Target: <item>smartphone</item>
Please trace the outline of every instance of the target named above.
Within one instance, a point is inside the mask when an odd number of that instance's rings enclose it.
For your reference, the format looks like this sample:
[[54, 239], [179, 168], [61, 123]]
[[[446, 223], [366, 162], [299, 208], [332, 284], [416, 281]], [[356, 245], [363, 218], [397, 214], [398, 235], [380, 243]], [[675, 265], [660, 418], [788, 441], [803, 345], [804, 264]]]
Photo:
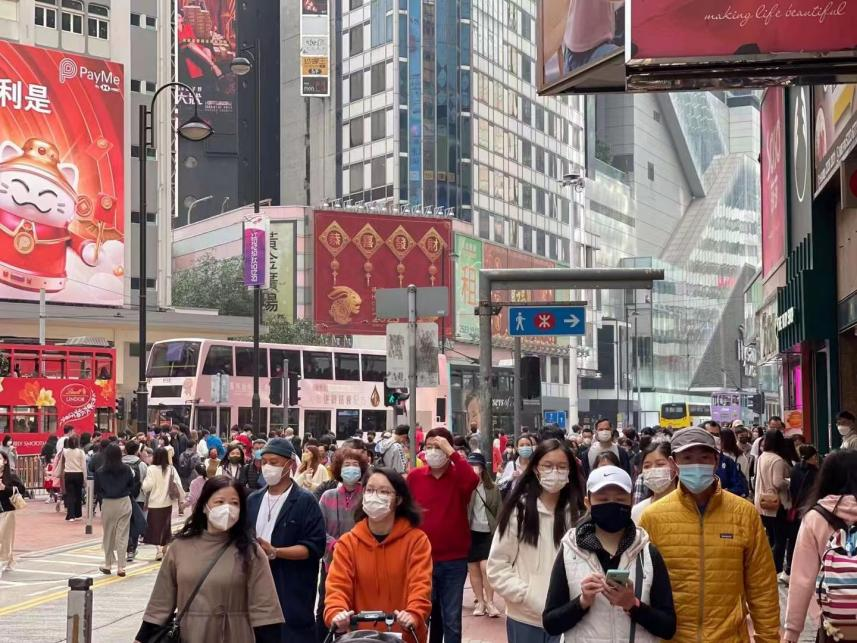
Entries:
[[607, 571], [607, 581], [621, 586], [626, 584], [629, 580], [630, 570], [612, 569]]

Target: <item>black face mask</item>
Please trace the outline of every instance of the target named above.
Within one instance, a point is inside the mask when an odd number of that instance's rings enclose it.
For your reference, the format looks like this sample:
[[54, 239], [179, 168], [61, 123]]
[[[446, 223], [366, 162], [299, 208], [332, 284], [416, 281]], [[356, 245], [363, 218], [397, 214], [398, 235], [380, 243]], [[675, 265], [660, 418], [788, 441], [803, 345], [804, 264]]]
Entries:
[[631, 506], [625, 504], [613, 502], [590, 506], [590, 511], [593, 521], [596, 526], [609, 533], [615, 533], [624, 530], [631, 522]]

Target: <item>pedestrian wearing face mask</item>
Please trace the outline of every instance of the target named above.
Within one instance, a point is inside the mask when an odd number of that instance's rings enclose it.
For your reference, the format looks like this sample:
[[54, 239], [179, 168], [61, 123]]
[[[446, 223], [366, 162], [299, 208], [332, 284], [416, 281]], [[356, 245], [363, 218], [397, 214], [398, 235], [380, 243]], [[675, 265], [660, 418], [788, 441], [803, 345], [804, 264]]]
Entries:
[[247, 489], [252, 492], [261, 488], [265, 485], [264, 479], [261, 473], [261, 453], [267, 441], [261, 439], [255, 439], [252, 444], [252, 459], [244, 465], [242, 474], [243, 478], [246, 482]]
[[535, 449], [536, 441], [532, 436], [526, 435], [522, 435], [518, 440], [516, 444], [517, 457], [511, 458], [506, 464], [502, 473], [497, 480], [497, 484], [503, 494], [507, 494], [511, 489], [512, 485], [516, 484], [518, 480], [528, 465]]
[[719, 459], [716, 474], [720, 481], [722, 488], [736, 495], [743, 497], [748, 497], [749, 487], [747, 480], [740, 470], [735, 459], [725, 452], [722, 447], [721, 440], [721, 425], [714, 420], [705, 422], [704, 427], [713, 437], [715, 442], [715, 446], [719, 452]]
[[715, 474], [720, 457], [713, 436], [702, 428], [695, 427], [677, 431], [672, 440], [672, 461], [678, 468], [679, 485], [675, 492], [648, 507], [643, 513], [640, 524], [662, 555], [669, 569], [677, 618], [676, 633], [672, 640], [681, 643], [696, 641], [722, 641], [749, 643], [748, 614], [752, 621], [756, 643], [775, 643], [779, 641], [779, 600], [776, 577], [771, 551], [758, 513], [750, 502], [724, 490]]
[[471, 533], [471, 547], [468, 559], [468, 567], [471, 586], [477, 601], [472, 616], [488, 616], [492, 618], [499, 617], [500, 613], [493, 603], [493, 590], [487, 577], [487, 561], [502, 502], [499, 490], [488, 473], [486, 459], [482, 454], [477, 452], [469, 455], [467, 460], [481, 480], [471, 497], [468, 511]]
[[[790, 446], [780, 430], [768, 430], [763, 445], [763, 452], [758, 459], [755, 504], [765, 528], [772, 551], [777, 574], [781, 574], [784, 568], [789, 532], [788, 515], [792, 505], [789, 489], [789, 481], [792, 465], [790, 458]], [[784, 582], [788, 580], [786, 576], [781, 578]]]
[[[341, 537], [335, 549], [326, 584], [325, 626], [347, 632], [350, 614], [366, 610], [378, 610], [395, 614], [394, 632], [403, 633], [403, 640], [409, 643], [424, 643], [427, 639], [427, 621], [431, 612], [432, 572], [432, 552], [428, 536], [419, 528], [421, 517], [405, 479], [393, 469], [375, 467], [370, 472], [360, 505], [356, 512], [357, 525]], [[386, 625], [380, 624], [360, 624], [360, 629], [386, 630]], [[408, 633], [412, 629], [416, 633], [416, 642]]]
[[414, 499], [424, 511], [422, 529], [428, 537], [431, 544], [433, 564], [432, 587], [431, 643], [460, 643], [462, 628], [461, 624], [464, 586], [467, 574], [467, 560], [470, 548], [470, 527], [468, 517], [468, 507], [471, 495], [478, 485], [479, 479], [462, 455], [454, 450], [452, 434], [446, 428], [434, 428], [426, 434], [425, 454], [427, 466], [413, 469], [407, 477], [407, 482]]
[[841, 443], [840, 448], [844, 449], [857, 450], [857, 417], [847, 410], [839, 413], [836, 420], [836, 427], [837, 431], [841, 437]]
[[621, 468], [630, 475], [632, 471], [630, 456], [625, 449], [620, 448], [615, 439], [616, 435], [609, 419], [603, 418], [597, 421], [595, 425], [595, 441], [586, 449], [581, 451], [580, 456], [584, 475], [587, 476], [596, 467], [596, 457], [603, 452], [612, 452], [618, 459]]
[[551, 635], [543, 629], [542, 615], [551, 572], [562, 538], [577, 519], [583, 505], [576, 460], [564, 443], [554, 439], [548, 439], [539, 444], [525, 472], [506, 500], [500, 513], [497, 530], [493, 539], [487, 565], [488, 578], [496, 593], [502, 596], [506, 605], [508, 643], [559, 643], [561, 633]]
[[[135, 638], [137, 642], [149, 641], [172, 617], [175, 611], [184, 612], [180, 625], [182, 643], [207, 643], [213, 641], [228, 641], [232, 643], [278, 643], [287, 639], [280, 638], [283, 618], [269, 564], [260, 546], [255, 542], [242, 487], [233, 479], [220, 476], [206, 481], [193, 512], [167, 551], [143, 617], [143, 622]], [[202, 580], [198, 593], [193, 592]]]
[[631, 517], [632, 482], [628, 473], [614, 465], [593, 470], [588, 479], [585, 503], [590, 513], [565, 535], [552, 569], [543, 615], [544, 628], [553, 636], [564, 634], [565, 643], [587, 642], [618, 642], [653, 643], [661, 639], [671, 639], [676, 629], [676, 616], [668, 570], [661, 555], [644, 530], [636, 527]]
[[334, 549], [342, 536], [351, 530], [355, 523], [355, 511], [362, 501], [363, 479], [369, 467], [369, 460], [364, 450], [344, 447], [336, 451], [332, 463], [333, 476], [338, 485], [323, 492], [319, 501], [324, 519], [327, 538], [325, 554], [322, 563], [317, 610], [317, 626], [322, 642], [326, 634], [324, 622], [325, 590], [325, 581], [333, 556]]
[[667, 442], [649, 444], [642, 452], [642, 470], [640, 478], [652, 495], [645, 499], [633, 505], [631, 516], [634, 523], [638, 525], [644, 510], [652, 504], [674, 491], [677, 485], [677, 471], [670, 459], [671, 453], [671, 445]]
[[245, 463], [244, 449], [242, 444], [235, 442], [228, 447], [226, 455], [222, 462], [222, 470], [223, 474], [234, 479], [244, 486], [248, 480], [246, 480], [244, 467]]
[[281, 640], [291, 643], [313, 643], [316, 637], [314, 612], [320, 560], [324, 553], [326, 540], [324, 521], [320, 507], [313, 496], [293, 482], [290, 467], [294, 452], [292, 442], [283, 438], [275, 438], [270, 440], [262, 450], [262, 473], [268, 486], [253, 493], [247, 500], [248, 522], [255, 527], [256, 538], [269, 560], [285, 622], [281, 629]]

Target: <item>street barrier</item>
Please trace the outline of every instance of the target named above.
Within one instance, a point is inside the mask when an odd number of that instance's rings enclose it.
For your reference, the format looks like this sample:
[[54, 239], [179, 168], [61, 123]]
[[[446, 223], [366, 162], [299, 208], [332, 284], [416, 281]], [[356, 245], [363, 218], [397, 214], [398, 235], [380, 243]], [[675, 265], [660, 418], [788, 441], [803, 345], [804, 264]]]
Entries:
[[73, 577], [68, 580], [69, 589], [67, 607], [67, 643], [92, 643], [92, 618], [93, 596], [92, 587], [93, 579], [89, 577]]
[[42, 465], [42, 461], [40, 455], [19, 455], [17, 459], [16, 472], [28, 490], [44, 488], [44, 469]]

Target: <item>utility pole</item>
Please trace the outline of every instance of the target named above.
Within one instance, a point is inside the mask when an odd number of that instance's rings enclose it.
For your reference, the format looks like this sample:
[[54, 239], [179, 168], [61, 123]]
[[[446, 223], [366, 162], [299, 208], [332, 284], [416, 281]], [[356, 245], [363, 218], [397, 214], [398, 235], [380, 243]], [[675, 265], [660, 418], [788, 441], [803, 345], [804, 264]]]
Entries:
[[409, 402], [409, 454], [411, 467], [416, 467], [416, 450], [417, 378], [417, 288], [413, 283], [407, 286], [408, 308], [408, 335], [409, 357], [408, 362]]
[[[513, 403], [514, 407], [513, 412], [513, 434], [516, 445], [520, 435], [522, 407], [521, 376], [522, 338], [517, 335], [514, 339], [514, 348], [513, 363], [514, 361]], [[491, 427], [486, 427], [482, 430], [491, 432]]]

